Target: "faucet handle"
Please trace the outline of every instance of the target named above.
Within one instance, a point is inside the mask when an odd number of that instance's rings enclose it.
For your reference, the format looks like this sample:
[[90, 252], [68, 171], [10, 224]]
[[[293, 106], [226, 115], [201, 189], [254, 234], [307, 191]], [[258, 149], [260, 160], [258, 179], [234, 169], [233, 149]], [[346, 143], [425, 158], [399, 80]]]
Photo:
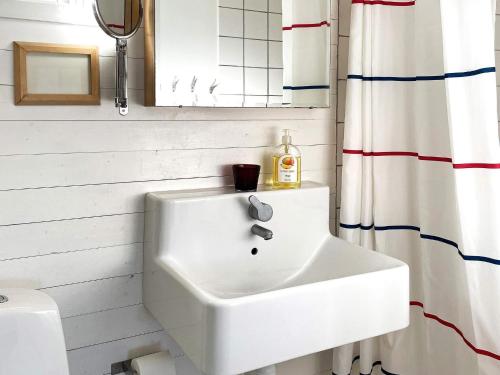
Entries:
[[263, 203], [255, 196], [251, 195], [249, 198], [250, 205], [248, 210], [250, 217], [257, 220], [265, 222], [269, 221], [273, 215], [273, 210], [271, 206], [267, 204]]

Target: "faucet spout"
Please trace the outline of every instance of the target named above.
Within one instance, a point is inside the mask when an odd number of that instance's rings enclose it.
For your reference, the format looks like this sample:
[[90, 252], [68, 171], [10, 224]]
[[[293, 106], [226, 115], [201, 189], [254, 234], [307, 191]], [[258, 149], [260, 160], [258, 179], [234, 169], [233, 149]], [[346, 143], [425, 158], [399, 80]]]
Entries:
[[264, 239], [265, 240], [269, 240], [273, 238], [273, 232], [270, 230], [259, 225], [256, 224], [251, 227], [251, 232], [256, 235]]

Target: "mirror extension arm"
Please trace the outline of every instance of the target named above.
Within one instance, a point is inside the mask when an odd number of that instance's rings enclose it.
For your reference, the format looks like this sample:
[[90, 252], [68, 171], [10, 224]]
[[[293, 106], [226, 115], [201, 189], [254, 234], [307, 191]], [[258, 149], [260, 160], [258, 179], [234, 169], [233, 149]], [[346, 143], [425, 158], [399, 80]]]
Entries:
[[115, 83], [116, 87], [115, 92], [115, 107], [119, 107], [119, 113], [124, 116], [128, 114], [128, 95], [127, 76], [128, 72], [127, 53], [127, 39], [116, 39], [116, 64]]

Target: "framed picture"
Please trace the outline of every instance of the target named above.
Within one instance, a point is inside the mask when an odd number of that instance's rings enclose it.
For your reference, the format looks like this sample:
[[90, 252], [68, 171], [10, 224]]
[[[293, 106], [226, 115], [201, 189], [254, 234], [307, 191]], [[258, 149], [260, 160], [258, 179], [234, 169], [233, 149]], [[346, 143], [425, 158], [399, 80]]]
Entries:
[[15, 97], [16, 105], [100, 105], [99, 68], [99, 59], [98, 48], [94, 46], [84, 46], [20, 42], [14, 42]]

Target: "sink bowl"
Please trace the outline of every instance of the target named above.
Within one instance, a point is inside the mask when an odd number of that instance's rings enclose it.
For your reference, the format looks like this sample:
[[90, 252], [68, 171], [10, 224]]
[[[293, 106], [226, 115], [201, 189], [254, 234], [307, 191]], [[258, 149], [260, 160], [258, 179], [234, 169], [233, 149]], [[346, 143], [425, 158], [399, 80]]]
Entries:
[[[209, 375], [235, 375], [301, 356], [401, 329], [409, 324], [409, 271], [405, 263], [379, 253], [361, 248], [333, 236], [329, 232], [329, 187], [310, 182], [295, 190], [273, 190], [263, 187], [252, 193], [237, 193], [232, 189], [226, 188], [150, 193], [146, 198], [145, 252], [144, 259], [144, 304], [202, 372]], [[261, 223], [249, 217], [248, 210], [250, 194], [273, 207], [274, 215], [269, 222]], [[274, 238], [267, 241], [249, 232], [252, 224], [259, 224], [273, 231]]]

